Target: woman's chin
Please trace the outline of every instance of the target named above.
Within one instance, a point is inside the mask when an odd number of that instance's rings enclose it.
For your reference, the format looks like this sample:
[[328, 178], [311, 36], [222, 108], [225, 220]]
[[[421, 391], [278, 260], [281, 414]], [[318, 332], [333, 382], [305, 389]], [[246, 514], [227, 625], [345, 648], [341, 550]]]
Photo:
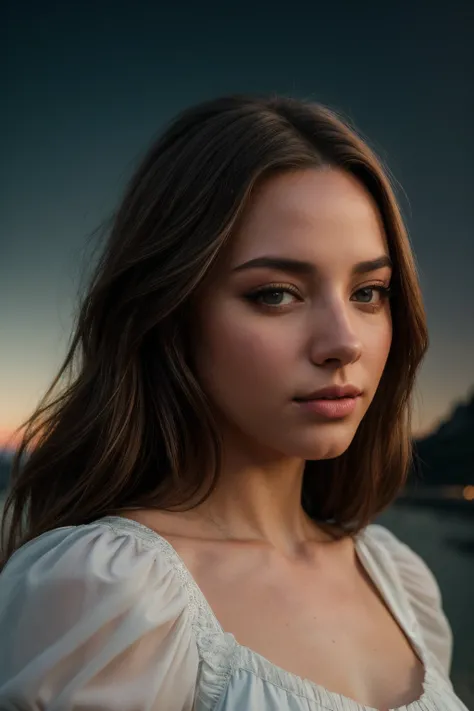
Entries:
[[356, 432], [351, 428], [350, 431], [343, 431], [336, 433], [326, 432], [321, 434], [321, 436], [313, 436], [305, 441], [296, 443], [291, 448], [293, 454], [306, 460], [319, 460], [336, 458], [342, 455], [349, 447]]

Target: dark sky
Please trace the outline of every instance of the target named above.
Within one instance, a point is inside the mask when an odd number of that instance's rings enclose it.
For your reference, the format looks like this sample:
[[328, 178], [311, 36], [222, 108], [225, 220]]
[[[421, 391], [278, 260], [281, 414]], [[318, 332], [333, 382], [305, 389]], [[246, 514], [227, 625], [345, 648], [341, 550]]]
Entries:
[[301, 2], [175, 3], [172, 8], [156, 2], [39, 2], [7, 1], [1, 41], [6, 56], [3, 92], [6, 109], [0, 114], [2, 149], [0, 239], [0, 440], [31, 411], [60, 364], [70, 332], [73, 301], [86, 239], [112, 209], [141, 152], [168, 119], [185, 106], [216, 95], [238, 92], [278, 92], [325, 102], [352, 119], [388, 165], [399, 185], [399, 194], [417, 258], [428, 316], [432, 344], [420, 377], [416, 425], [423, 429], [432, 426], [456, 401], [465, 397], [474, 384], [474, 55], [474, 4], [470, 2], [349, 2], [319, 3]]

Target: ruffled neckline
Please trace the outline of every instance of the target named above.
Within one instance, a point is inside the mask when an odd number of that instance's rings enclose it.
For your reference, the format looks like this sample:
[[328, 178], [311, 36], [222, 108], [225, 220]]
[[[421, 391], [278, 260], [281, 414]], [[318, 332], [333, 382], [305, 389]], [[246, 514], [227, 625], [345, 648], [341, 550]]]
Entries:
[[[222, 678], [230, 676], [224, 672], [239, 668], [246, 669], [268, 682], [292, 693], [317, 703], [329, 711], [380, 711], [375, 708], [363, 705], [350, 697], [331, 691], [311, 680], [303, 678], [278, 666], [257, 652], [237, 642], [233, 634], [225, 631], [220, 624], [202, 591], [181, 557], [169, 541], [149, 527], [132, 519], [119, 516], [106, 516], [94, 522], [107, 524], [116, 530], [127, 531], [138, 536], [150, 546], [158, 547], [167, 559], [187, 593], [190, 616], [200, 651], [213, 668], [219, 667]], [[407, 704], [394, 708], [389, 711], [439, 711], [439, 706], [434, 704], [431, 693], [439, 679], [434, 670], [422, 641], [422, 635], [416, 617], [411, 608], [402, 585], [394, 576], [390, 576], [390, 586], [380, 571], [380, 565], [387, 557], [386, 552], [371, 535], [368, 527], [355, 536], [355, 550], [361, 564], [381, 596], [386, 606], [408, 639], [424, 668], [421, 697]], [[406, 599], [406, 619], [400, 613], [392, 587], [393, 583], [397, 588], [397, 593]]]

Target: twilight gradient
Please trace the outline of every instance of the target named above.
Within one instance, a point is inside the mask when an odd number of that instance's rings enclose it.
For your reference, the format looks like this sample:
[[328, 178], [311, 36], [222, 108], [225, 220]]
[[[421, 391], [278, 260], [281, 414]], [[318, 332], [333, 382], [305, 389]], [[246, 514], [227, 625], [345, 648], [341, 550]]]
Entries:
[[415, 430], [430, 430], [458, 399], [463, 399], [474, 383], [474, 241], [473, 237], [474, 135], [472, 130], [474, 71], [472, 48], [474, 13], [467, 2], [432, 4], [427, 12], [413, 3], [341, 2], [322, 8], [316, 3], [181, 3], [171, 6], [137, 0], [133, 3], [17, 2], [7, 1], [3, 44], [7, 50], [6, 110], [0, 114], [2, 149], [0, 240], [0, 447], [34, 407], [62, 361], [70, 333], [75, 297], [89, 235], [111, 212], [140, 154], [167, 120], [184, 106], [221, 94], [239, 92], [280, 92], [322, 101], [342, 111], [365, 134], [394, 175], [417, 257], [429, 321], [431, 345], [419, 382]]

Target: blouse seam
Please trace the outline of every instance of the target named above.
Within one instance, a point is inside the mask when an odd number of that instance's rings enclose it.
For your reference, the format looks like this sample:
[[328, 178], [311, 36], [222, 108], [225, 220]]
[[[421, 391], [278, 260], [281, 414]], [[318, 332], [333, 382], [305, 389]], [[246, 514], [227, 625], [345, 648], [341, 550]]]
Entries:
[[248, 672], [260, 680], [275, 687], [287, 692], [293, 696], [296, 696], [308, 702], [314, 703], [313, 701], [327, 711], [334, 711], [334, 708], [327, 705], [319, 699], [311, 698], [306, 694], [282, 684], [270, 679], [265, 675], [257, 672], [244, 664], [238, 664], [237, 669]]
[[[225, 667], [223, 672], [213, 669], [214, 674], [219, 677], [221, 677], [222, 685], [219, 684], [218, 695], [214, 697], [213, 702], [213, 708], [217, 708], [217, 706], [224, 696], [229, 686], [232, 675], [234, 671], [230, 665]], [[201, 689], [198, 685], [197, 693], [197, 697], [202, 701], [208, 702], [209, 697], [201, 693]], [[204, 660], [201, 656], [201, 660], [204, 661]]]
[[[160, 540], [157, 536], [155, 540], [151, 540], [151, 535], [149, 539], [148, 536], [144, 535], [137, 528], [132, 534], [135, 538], [139, 538], [147, 547], [154, 548], [159, 548], [160, 544]], [[109, 521], [98, 520], [93, 523], [96, 525], [100, 525], [105, 526], [113, 530], [117, 534], [123, 534], [124, 530]]]

